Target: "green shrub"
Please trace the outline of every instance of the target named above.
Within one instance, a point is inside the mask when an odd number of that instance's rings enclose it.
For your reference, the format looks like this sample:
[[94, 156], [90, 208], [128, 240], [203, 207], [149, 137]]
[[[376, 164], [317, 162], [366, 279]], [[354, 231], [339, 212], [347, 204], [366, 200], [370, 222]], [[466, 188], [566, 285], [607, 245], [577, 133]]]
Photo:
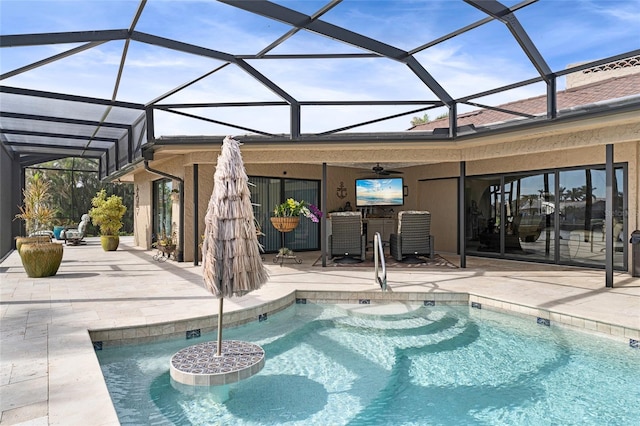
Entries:
[[112, 195], [107, 198], [106, 191], [103, 189], [96, 194], [92, 201], [93, 208], [90, 209], [89, 214], [94, 225], [99, 226], [101, 235], [118, 235], [119, 232], [123, 225], [122, 219], [127, 209], [123, 204], [121, 196]]

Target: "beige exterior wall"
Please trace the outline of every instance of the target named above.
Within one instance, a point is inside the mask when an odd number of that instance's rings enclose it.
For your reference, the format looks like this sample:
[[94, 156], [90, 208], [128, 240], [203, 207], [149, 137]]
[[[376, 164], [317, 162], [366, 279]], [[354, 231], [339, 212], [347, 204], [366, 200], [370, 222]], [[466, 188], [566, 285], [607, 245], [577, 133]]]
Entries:
[[[151, 248], [152, 234], [152, 219], [153, 181], [163, 178], [163, 177], [140, 168], [134, 175], [134, 240], [136, 245], [147, 249]], [[185, 171], [182, 156], [177, 156], [151, 165], [152, 168], [177, 177], [184, 178]], [[180, 222], [178, 200], [173, 205], [172, 221], [177, 225], [173, 228], [177, 234], [179, 231], [178, 225]], [[175, 188], [178, 184], [178, 181], [174, 181]]]
[[[266, 146], [242, 145], [243, 155], [248, 175], [287, 178], [322, 179], [322, 162], [330, 164], [327, 169], [327, 211], [338, 210], [348, 201], [355, 207], [354, 182], [356, 178], [373, 176], [364, 168], [358, 168], [359, 163], [405, 163], [422, 164], [402, 168], [404, 183], [409, 189], [403, 209], [425, 209], [432, 212], [437, 251], [457, 252], [457, 180], [462, 159], [466, 162], [467, 176], [604, 164], [606, 144], [614, 144], [615, 162], [628, 163], [629, 232], [640, 227], [638, 214], [640, 178], [638, 168], [640, 156], [640, 119], [636, 111], [589, 120], [563, 122], [559, 124], [460, 141], [415, 143], [386, 141], [367, 144], [277, 144]], [[213, 186], [213, 175], [220, 145], [214, 142], [210, 145], [165, 147], [156, 152], [156, 160], [151, 162], [151, 167], [185, 179], [185, 228], [184, 261], [193, 261], [194, 254], [193, 217], [193, 164], [199, 164], [198, 225], [200, 234], [204, 228], [204, 218]], [[134, 183], [136, 188], [135, 225], [135, 241], [140, 247], [151, 248], [151, 213], [152, 181], [161, 178], [140, 168], [134, 172]], [[338, 189], [342, 185], [346, 190], [346, 198], [338, 198]], [[178, 205], [174, 205], [174, 221], [179, 224]]]
[[429, 211], [432, 216], [431, 232], [435, 240], [435, 252], [458, 253], [458, 207], [457, 196], [458, 178], [456, 178], [440, 179], [419, 182], [418, 187], [418, 191], [420, 195], [420, 202], [417, 209]]
[[145, 181], [137, 177], [134, 186], [134, 243], [140, 247], [149, 248], [151, 243], [152, 225], [152, 200], [151, 181]]

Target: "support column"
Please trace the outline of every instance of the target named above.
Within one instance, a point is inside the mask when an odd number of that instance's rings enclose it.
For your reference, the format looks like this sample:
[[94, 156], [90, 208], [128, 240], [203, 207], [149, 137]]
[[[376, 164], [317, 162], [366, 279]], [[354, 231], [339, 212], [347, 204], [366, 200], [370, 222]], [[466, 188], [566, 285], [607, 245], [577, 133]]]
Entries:
[[460, 268], [466, 268], [466, 220], [465, 197], [466, 161], [460, 161], [460, 173], [458, 189], [458, 214], [459, 218], [458, 223], [459, 246], [460, 256]]
[[326, 245], [327, 237], [327, 204], [328, 200], [327, 193], [327, 164], [323, 162], [322, 167], [322, 176], [321, 191], [322, 209], [321, 232], [321, 242], [320, 246], [322, 254], [322, 266], [326, 268], [327, 258], [327, 249]]
[[199, 239], [199, 218], [198, 214], [199, 210], [198, 199], [198, 184], [199, 180], [198, 173], [198, 164], [193, 164], [193, 206], [194, 206], [192, 222], [193, 221], [194, 258], [193, 261], [194, 266], [199, 266]]
[[606, 166], [605, 170], [606, 180], [606, 197], [605, 220], [605, 247], [606, 287], [613, 288], [613, 256], [614, 252], [613, 241], [613, 211], [614, 207], [613, 200], [614, 163], [614, 149], [613, 144], [606, 144]]

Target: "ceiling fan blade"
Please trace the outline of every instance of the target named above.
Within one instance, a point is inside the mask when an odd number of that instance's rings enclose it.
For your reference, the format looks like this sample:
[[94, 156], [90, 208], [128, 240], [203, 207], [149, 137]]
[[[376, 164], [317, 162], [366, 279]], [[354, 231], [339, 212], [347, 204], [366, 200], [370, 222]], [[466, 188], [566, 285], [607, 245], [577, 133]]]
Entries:
[[405, 173], [401, 171], [389, 170], [388, 170], [383, 167], [378, 163], [370, 169], [365, 171], [360, 171], [360, 173], [372, 173], [379, 176], [387, 176], [391, 174], [401, 174]]

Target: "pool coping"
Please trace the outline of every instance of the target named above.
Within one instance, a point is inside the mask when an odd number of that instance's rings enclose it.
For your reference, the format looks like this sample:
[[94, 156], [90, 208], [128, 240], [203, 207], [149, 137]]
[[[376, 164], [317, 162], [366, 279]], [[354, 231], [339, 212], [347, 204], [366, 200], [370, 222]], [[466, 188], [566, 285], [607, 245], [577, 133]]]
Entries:
[[[294, 290], [285, 296], [254, 306], [223, 313], [223, 327], [236, 327], [253, 321], [261, 322], [267, 319], [268, 315], [276, 313], [297, 303], [338, 304], [385, 304], [399, 302], [411, 302], [425, 306], [446, 305], [465, 305], [478, 309], [485, 309], [533, 319], [540, 325], [551, 327], [563, 327], [616, 340], [627, 344], [633, 348], [640, 349], [640, 330], [592, 319], [493, 298], [465, 292], [458, 293], [446, 292], [400, 292], [356, 291]], [[202, 317], [143, 325], [87, 330], [96, 351], [109, 347], [147, 343], [184, 336], [186, 340], [217, 330], [217, 313]]]

